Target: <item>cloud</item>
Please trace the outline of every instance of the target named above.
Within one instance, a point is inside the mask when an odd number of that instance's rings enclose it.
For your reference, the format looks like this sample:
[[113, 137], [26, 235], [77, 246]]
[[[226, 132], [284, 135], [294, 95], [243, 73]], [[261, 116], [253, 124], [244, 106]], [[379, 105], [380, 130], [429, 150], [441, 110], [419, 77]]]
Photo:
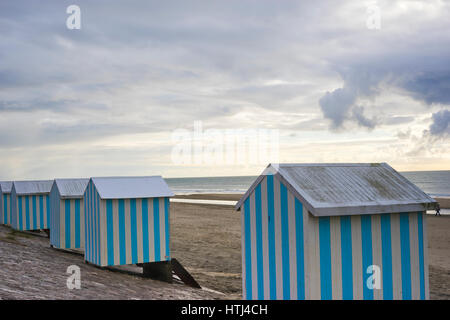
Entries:
[[432, 118], [433, 122], [430, 127], [430, 133], [433, 135], [438, 136], [442, 136], [448, 134], [450, 134], [450, 110], [442, 110], [435, 113], [433, 113]]
[[[34, 149], [49, 146], [65, 151], [58, 153], [76, 162], [77, 155], [66, 151], [70, 147], [76, 150], [91, 142], [101, 144], [106, 140], [129, 139], [131, 145], [135, 135], [148, 134], [157, 142], [176, 128], [190, 128], [195, 120], [201, 120], [206, 128], [246, 128], [255, 126], [296, 132], [300, 135], [311, 134], [311, 140], [332, 139], [337, 129], [348, 127], [359, 134], [373, 133], [388, 138], [412, 125], [416, 133], [428, 128], [429, 122], [418, 123], [417, 119], [423, 119], [449, 104], [450, 61], [449, 4], [441, 1], [414, 2], [378, 0], [382, 21], [381, 29], [376, 31], [366, 29], [366, 6], [363, 2], [343, 1], [338, 4], [334, 1], [312, 2], [260, 0], [240, 1], [155, 1], [131, 0], [125, 5], [119, 1], [104, 0], [94, 1], [79, 0], [82, 22], [82, 30], [68, 30], [65, 25], [67, 7], [72, 1], [0, 1], [0, 134], [0, 147], [11, 165], [20, 163], [19, 154], [34, 159]], [[382, 103], [382, 95], [393, 90], [397, 99], [392, 103]], [[90, 153], [101, 153], [101, 147], [89, 149]], [[436, 124], [432, 132], [440, 132], [442, 125]], [[411, 99], [421, 102], [410, 106]], [[337, 130], [342, 138], [346, 130]], [[333, 130], [328, 132], [328, 121]]]
[[[413, 70], [421, 67], [420, 64], [412, 65], [410, 70], [402, 68], [393, 67], [392, 69], [388, 68], [380, 72], [378, 61], [366, 61], [364, 67], [356, 66], [340, 76], [344, 79], [343, 87], [330, 92], [325, 93], [319, 102], [324, 118], [331, 120], [333, 129], [342, 127], [346, 120], [354, 122], [363, 127], [372, 128], [379, 124], [384, 123], [365, 117], [362, 112], [369, 108], [358, 106], [359, 99], [368, 98], [373, 100], [383, 91], [383, 87], [397, 88], [410, 97], [416, 100], [423, 101], [426, 106], [437, 105], [450, 105], [450, 60], [446, 57], [441, 56], [440, 59], [442, 66], [436, 66], [436, 69], [449, 68], [437, 74], [434, 70], [419, 72]], [[371, 107], [372, 113], [377, 113], [382, 110], [376, 110], [381, 107], [374, 104]], [[395, 55], [385, 59], [394, 59]], [[356, 73], [358, 76], [354, 77]], [[362, 74], [366, 76], [359, 76]]]
[[331, 119], [332, 128], [335, 129], [342, 127], [345, 120], [353, 121], [362, 127], [373, 129], [376, 124], [376, 119], [370, 119], [363, 114], [365, 109], [363, 106], [357, 105], [358, 98], [370, 96], [376, 93], [376, 84], [380, 81], [371, 74], [367, 72], [353, 73], [350, 72], [344, 75], [346, 79], [343, 87], [327, 93], [318, 101], [325, 119]]
[[[403, 83], [403, 88], [409, 91], [412, 95], [415, 98], [423, 101], [430, 105], [435, 103], [440, 104], [450, 105], [450, 69], [442, 72], [434, 71], [417, 75], [416, 77]], [[450, 63], [450, 58], [446, 61], [441, 61], [444, 63], [443, 68], [448, 68], [448, 63]]]
[[390, 116], [384, 119], [383, 119], [382, 123], [386, 125], [396, 125], [409, 123], [414, 121], [415, 118], [412, 116]]
[[64, 113], [78, 111], [82, 109], [93, 110], [105, 110], [107, 106], [100, 104], [94, 103], [86, 104], [86, 102], [75, 99], [47, 100], [34, 99], [36, 100], [24, 101], [26, 100], [19, 101], [15, 100], [9, 101], [0, 101], [0, 113], [9, 112], [20, 112], [29, 113], [37, 111], [49, 110], [55, 113]]
[[410, 128], [406, 129], [408, 130], [402, 131], [398, 131], [396, 135], [397, 135], [398, 138], [404, 140], [404, 139], [408, 139], [410, 138], [412, 133]]
[[347, 87], [342, 87], [344, 88], [339, 88], [331, 92], [327, 92], [319, 101], [324, 117], [330, 119], [334, 128], [340, 127], [348, 116], [349, 110], [353, 105], [357, 96], [356, 91]]
[[[382, 26], [380, 30], [359, 30], [336, 27], [336, 40], [337, 46], [330, 55], [325, 57], [330, 70], [334, 70], [341, 80], [341, 84], [325, 92], [319, 102], [324, 119], [330, 119], [332, 129], [343, 127], [346, 122], [352, 122], [362, 126], [375, 127], [386, 123], [382, 121], [366, 121], [352, 111], [360, 104], [359, 100], [370, 99], [374, 102], [363, 107], [368, 114], [378, 114], [384, 111], [381, 106], [375, 99], [388, 90], [395, 91], [399, 94], [423, 103], [424, 109], [442, 105], [450, 105], [450, 37], [448, 33], [435, 31], [447, 29], [450, 24], [448, 18], [450, 11], [449, 3], [434, 1], [426, 3], [394, 1], [377, 1], [381, 11]], [[406, 112], [409, 105], [401, 104], [397, 106], [399, 112]]]
[[360, 126], [372, 129], [374, 128], [376, 124], [376, 120], [374, 119], [370, 119], [364, 115], [364, 107], [359, 106], [355, 106], [352, 111], [352, 113], [353, 117]]
[[404, 131], [398, 131], [396, 135], [404, 143], [403, 147], [398, 150], [398, 154], [409, 158], [420, 157], [430, 157], [428, 158], [443, 156], [447, 156], [450, 141], [446, 138], [450, 136], [450, 111], [445, 109], [432, 114], [431, 120], [432, 122], [428, 129], [423, 130], [420, 134], [414, 134], [410, 127]]

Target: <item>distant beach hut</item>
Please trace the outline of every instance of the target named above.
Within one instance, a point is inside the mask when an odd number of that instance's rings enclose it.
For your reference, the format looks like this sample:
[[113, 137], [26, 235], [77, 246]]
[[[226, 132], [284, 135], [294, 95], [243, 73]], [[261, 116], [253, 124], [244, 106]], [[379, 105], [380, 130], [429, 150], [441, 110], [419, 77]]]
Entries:
[[11, 224], [11, 195], [12, 181], [1, 181], [0, 184], [0, 224], [9, 225]]
[[49, 229], [50, 223], [50, 206], [49, 195], [53, 181], [54, 180], [45, 180], [43, 181], [14, 181], [12, 186], [11, 195], [12, 212], [11, 223], [12, 227], [17, 230], [38, 230]]
[[113, 177], [91, 178], [88, 185], [84, 196], [85, 202], [85, 261], [101, 266], [110, 266], [165, 261], [170, 261], [170, 240], [169, 199], [173, 194], [162, 177], [158, 176], [150, 177]]
[[436, 202], [387, 164], [377, 164], [291, 164], [269, 165], [236, 205], [236, 210], [241, 210], [242, 236], [243, 296], [247, 299], [408, 299], [429, 299], [426, 224], [426, 210], [434, 208]]
[[50, 242], [53, 247], [64, 249], [71, 249], [84, 248], [84, 195], [89, 179], [55, 179], [51, 189], [50, 198], [51, 225], [50, 230]]

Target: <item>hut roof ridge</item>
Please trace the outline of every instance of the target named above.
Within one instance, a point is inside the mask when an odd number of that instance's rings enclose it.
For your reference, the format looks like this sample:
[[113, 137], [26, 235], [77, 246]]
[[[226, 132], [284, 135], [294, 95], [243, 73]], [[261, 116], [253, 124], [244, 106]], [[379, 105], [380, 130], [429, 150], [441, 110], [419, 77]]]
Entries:
[[26, 180], [21, 181], [14, 181], [13, 184], [16, 194], [20, 195], [37, 194], [46, 194], [50, 193], [52, 185], [54, 180]]
[[174, 195], [163, 178], [160, 176], [117, 176], [115, 177], [93, 177], [91, 178], [101, 198], [104, 199], [152, 198], [161, 197], [171, 197]]
[[348, 215], [353, 214], [371, 214], [391, 212], [422, 211], [434, 208], [436, 202], [430, 197], [386, 163], [283, 163], [279, 164], [270, 164], [256, 180], [235, 206], [238, 211], [246, 199], [266, 175], [273, 175], [280, 179], [287, 187], [306, 207], [314, 216]]
[[55, 184], [58, 189], [61, 198], [82, 198], [88, 183], [89, 183], [89, 178], [59, 178], [55, 180]]

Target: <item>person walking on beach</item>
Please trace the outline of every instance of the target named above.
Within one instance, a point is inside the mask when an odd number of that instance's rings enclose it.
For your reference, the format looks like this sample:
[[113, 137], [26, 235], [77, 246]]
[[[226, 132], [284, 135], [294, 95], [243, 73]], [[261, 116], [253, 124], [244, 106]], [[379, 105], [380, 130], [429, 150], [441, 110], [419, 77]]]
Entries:
[[439, 203], [437, 203], [436, 207], [435, 211], [436, 209], [436, 214], [434, 215], [439, 216], [441, 215], [440, 212], [440, 207]]

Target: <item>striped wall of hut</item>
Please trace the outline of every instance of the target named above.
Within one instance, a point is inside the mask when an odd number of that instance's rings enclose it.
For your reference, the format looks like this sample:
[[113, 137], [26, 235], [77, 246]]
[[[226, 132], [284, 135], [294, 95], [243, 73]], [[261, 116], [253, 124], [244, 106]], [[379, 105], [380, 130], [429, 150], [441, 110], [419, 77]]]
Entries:
[[0, 198], [0, 224], [9, 225], [11, 224], [11, 193], [3, 193], [2, 191]]
[[0, 224], [9, 225], [11, 224], [11, 197], [12, 181], [0, 181]]
[[104, 215], [103, 205], [100, 200], [100, 197], [96, 189], [93, 185], [92, 181], [89, 181], [84, 197], [85, 227], [85, 260], [95, 264], [104, 266], [106, 265], [101, 263], [102, 259], [101, 251], [101, 228], [100, 224], [101, 216]]
[[50, 200], [49, 196], [53, 180], [36, 180], [34, 181], [15, 181], [12, 183], [11, 194], [11, 224], [14, 229], [19, 230], [30, 230], [49, 229], [50, 223]]
[[101, 266], [109, 266], [162, 261], [170, 261], [170, 206], [169, 197], [109, 199], [102, 199], [91, 178], [84, 196], [85, 222], [85, 260]]
[[54, 183], [50, 195], [51, 226], [50, 229], [50, 242], [53, 247], [64, 249], [77, 249], [84, 248], [84, 243], [85, 239], [84, 232], [84, 203], [83, 198], [62, 198], [58, 190], [56, 183]]
[[[300, 200], [292, 194], [285, 184], [275, 176], [269, 175], [264, 177], [244, 202], [241, 209], [242, 229], [242, 254], [243, 294], [245, 299], [347, 299], [351, 300], [366, 299], [429, 299], [426, 225], [426, 217], [424, 212], [385, 213], [385, 214], [316, 217], [311, 214]], [[380, 288], [370, 288], [372, 270], [368, 269], [372, 264], [379, 267]]]
[[11, 214], [11, 225], [14, 229], [23, 231], [30, 230], [49, 229], [50, 221], [50, 198], [48, 194], [24, 195], [16, 195], [14, 187], [11, 193], [11, 203], [12, 207]]

